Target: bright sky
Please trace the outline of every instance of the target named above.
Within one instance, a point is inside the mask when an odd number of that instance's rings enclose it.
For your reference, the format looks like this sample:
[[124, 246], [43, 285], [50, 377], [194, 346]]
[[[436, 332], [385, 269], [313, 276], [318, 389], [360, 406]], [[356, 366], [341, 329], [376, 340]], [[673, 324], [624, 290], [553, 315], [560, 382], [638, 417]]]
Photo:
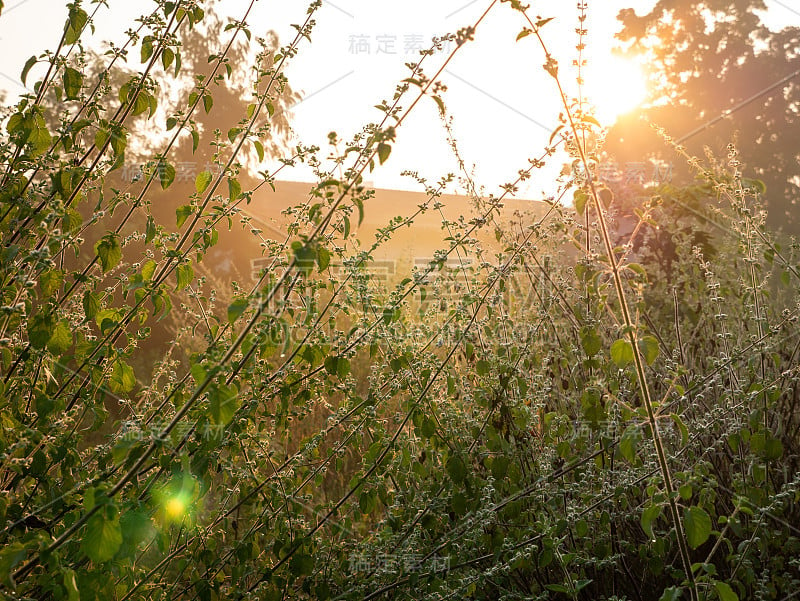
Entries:
[[[325, 147], [328, 132], [334, 130], [345, 140], [368, 122], [379, 120], [382, 114], [373, 107], [383, 99], [391, 99], [396, 83], [409, 74], [403, 63], [417, 59], [416, 49], [427, 44], [432, 36], [453, 32], [475, 21], [490, 0], [406, 0], [401, 3], [372, 0], [326, 0], [318, 16], [311, 44], [305, 43], [287, 73], [294, 88], [303, 92], [304, 100], [294, 107], [292, 123], [297, 141]], [[477, 183], [488, 192], [497, 192], [500, 185], [513, 180], [529, 159], [540, 155], [557, 123], [559, 108], [554, 82], [542, 69], [543, 55], [532, 35], [516, 43], [515, 39], [524, 24], [508, 4], [499, 4], [479, 29], [474, 42], [463, 46], [442, 77], [449, 90], [444, 97], [452, 118], [462, 154]], [[0, 86], [12, 97], [23, 91], [19, 77], [24, 62], [32, 55], [56, 46], [67, 12], [58, 0], [11, 0], [0, 17]], [[433, 182], [456, 167], [433, 101], [427, 98], [400, 131], [390, 161], [367, 177], [381, 188], [419, 189], [417, 184], [399, 174], [404, 170], [415, 170]], [[600, 93], [618, 89], [622, 83], [612, 80], [621, 69], [608, 69], [618, 9], [634, 5], [640, 13], [652, 7], [654, 0], [597, 0], [588, 2], [588, 77], [601, 81]], [[543, 37], [565, 72], [576, 57], [578, 14], [574, 2], [535, 3], [532, 14], [556, 18], [543, 28]], [[256, 36], [275, 29], [284, 44], [295, 34], [290, 24], [303, 22], [307, 3], [297, 2], [259, 1], [248, 20]], [[110, 9], [100, 9], [96, 38], [124, 42], [124, 32], [138, 15], [153, 9], [152, 2], [109, 0]], [[789, 0], [768, 0], [767, 23], [774, 27], [800, 22], [800, 11], [790, 7]], [[553, 192], [552, 180], [560, 168], [559, 160], [535, 177], [519, 195], [533, 199]], [[245, 13], [245, 0], [224, 0], [224, 13], [239, 18]], [[281, 174], [284, 179], [310, 180], [310, 173], [298, 170]], [[432, 75], [444, 59], [444, 54], [430, 57], [426, 73]], [[573, 84], [571, 70], [564, 83]], [[29, 77], [29, 83], [37, 79], [35, 70]]]

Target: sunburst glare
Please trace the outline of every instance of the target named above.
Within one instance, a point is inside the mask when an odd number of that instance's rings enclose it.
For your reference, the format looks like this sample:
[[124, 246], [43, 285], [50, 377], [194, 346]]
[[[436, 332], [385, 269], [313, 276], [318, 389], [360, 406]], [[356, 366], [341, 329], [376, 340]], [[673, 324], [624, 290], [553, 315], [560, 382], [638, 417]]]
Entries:
[[632, 60], [616, 56], [612, 56], [602, 62], [598, 62], [590, 65], [586, 77], [586, 95], [590, 104], [595, 108], [597, 118], [603, 126], [611, 126], [620, 116], [633, 110], [642, 104], [647, 97], [647, 86], [646, 79], [640, 65]]

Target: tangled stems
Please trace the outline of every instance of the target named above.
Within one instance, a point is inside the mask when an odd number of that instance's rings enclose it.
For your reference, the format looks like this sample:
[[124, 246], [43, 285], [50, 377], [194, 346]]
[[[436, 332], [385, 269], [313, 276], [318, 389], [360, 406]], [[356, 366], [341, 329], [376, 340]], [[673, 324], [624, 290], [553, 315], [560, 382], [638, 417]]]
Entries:
[[[683, 527], [677, 501], [677, 492], [673, 483], [664, 443], [660, 434], [656, 414], [650, 392], [643, 358], [640, 351], [637, 337], [621, 275], [621, 265], [617, 260], [611, 239], [603, 205], [590, 169], [585, 144], [576, 142], [579, 158], [587, 175], [586, 179], [597, 217], [604, 249], [607, 256], [622, 317], [623, 331], [632, 350], [633, 358], [640, 395], [646, 411], [662, 479], [673, 525], [676, 531], [681, 560], [688, 583], [692, 601], [699, 601], [700, 597], [695, 579], [686, 536]], [[579, 128], [558, 75], [558, 64], [549, 51], [540, 33], [540, 25], [535, 24], [528, 15], [526, 8], [512, 2], [523, 16], [538, 41], [546, 59], [544, 67], [556, 82], [563, 110], [567, 118], [572, 135], [576, 141], [580, 138]]]

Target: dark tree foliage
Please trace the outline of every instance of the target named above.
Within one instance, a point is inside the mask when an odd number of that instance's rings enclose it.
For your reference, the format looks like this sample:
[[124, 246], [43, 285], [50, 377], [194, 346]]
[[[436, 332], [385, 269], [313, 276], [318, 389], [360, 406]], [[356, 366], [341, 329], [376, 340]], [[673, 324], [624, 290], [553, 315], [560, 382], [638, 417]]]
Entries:
[[[649, 57], [651, 84], [656, 102], [650, 107], [628, 115], [614, 126], [607, 137], [607, 150], [620, 161], [643, 161], [654, 154], [676, 164], [675, 178], [691, 178], [688, 169], [665, 144], [650, 123], [663, 127], [673, 140], [683, 143], [691, 154], [702, 157], [706, 146], [718, 157], [726, 155], [726, 145], [732, 142], [737, 146], [747, 176], [762, 180], [767, 188], [765, 199], [768, 212], [768, 226], [795, 233], [800, 230], [795, 205], [800, 182], [798, 103], [800, 99], [800, 75], [797, 58], [800, 45], [800, 28], [788, 27], [776, 32], [770, 31], [761, 20], [758, 12], [767, 8], [762, 0], [719, 1], [659, 0], [650, 12], [639, 17], [633, 9], [621, 10], [618, 17], [624, 27], [618, 36], [627, 51]], [[731, 114], [719, 119], [729, 109]]]

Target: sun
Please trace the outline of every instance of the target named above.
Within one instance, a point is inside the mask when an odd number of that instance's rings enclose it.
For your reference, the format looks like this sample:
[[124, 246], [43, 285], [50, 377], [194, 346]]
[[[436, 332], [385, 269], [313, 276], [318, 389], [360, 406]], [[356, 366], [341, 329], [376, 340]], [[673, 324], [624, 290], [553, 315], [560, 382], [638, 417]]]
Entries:
[[623, 58], [616, 55], [612, 55], [605, 59], [591, 64], [586, 77], [586, 95], [590, 104], [594, 106], [596, 112], [595, 116], [602, 125], [607, 126], [613, 125], [619, 117], [633, 110], [642, 104], [646, 99], [648, 90], [645, 76], [639, 64], [632, 60]]

